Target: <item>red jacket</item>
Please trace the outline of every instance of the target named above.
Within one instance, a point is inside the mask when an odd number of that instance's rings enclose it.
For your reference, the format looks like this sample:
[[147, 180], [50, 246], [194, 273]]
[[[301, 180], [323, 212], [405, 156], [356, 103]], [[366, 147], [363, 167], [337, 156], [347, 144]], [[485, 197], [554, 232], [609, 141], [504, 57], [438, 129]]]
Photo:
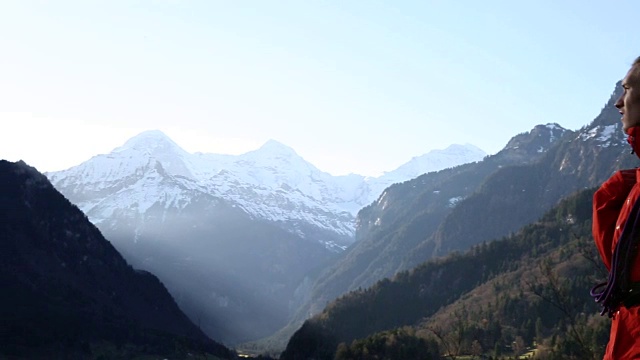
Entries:
[[[603, 184], [594, 195], [593, 202], [593, 234], [596, 245], [605, 266], [610, 270], [613, 252], [624, 227], [625, 223], [634, 204], [640, 197], [640, 168], [638, 169], [622, 170], [617, 172]], [[622, 307], [613, 315], [609, 341], [604, 358], [606, 360], [640, 359], [640, 306], [635, 306], [629, 309]], [[629, 130], [629, 140], [634, 150], [640, 150], [640, 127], [634, 127]], [[640, 265], [632, 268], [631, 282], [640, 282]], [[640, 252], [636, 259], [635, 263], [640, 263]]]

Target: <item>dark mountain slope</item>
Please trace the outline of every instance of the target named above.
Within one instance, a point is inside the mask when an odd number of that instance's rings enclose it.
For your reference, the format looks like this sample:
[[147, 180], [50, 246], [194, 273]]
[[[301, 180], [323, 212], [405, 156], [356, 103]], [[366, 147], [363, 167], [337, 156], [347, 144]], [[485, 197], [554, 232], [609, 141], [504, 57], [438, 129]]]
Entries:
[[121, 350], [124, 344], [131, 350], [124, 357], [142, 353], [170, 356], [186, 356], [187, 351], [211, 353], [224, 358], [232, 358], [232, 352], [211, 340], [183, 314], [160, 281], [148, 272], [134, 270], [87, 219], [84, 214], [54, 189], [45, 176], [21, 162], [15, 163], [0, 160], [0, 286], [4, 295], [0, 298], [0, 353], [21, 358], [46, 356], [52, 358], [88, 358], [105, 344], [112, 344]]
[[438, 230], [412, 254], [406, 264], [407, 268], [413, 266], [433, 256], [441, 256], [455, 250], [464, 250], [475, 244], [505, 235], [516, 230], [520, 227], [535, 220], [562, 198], [575, 191], [598, 185], [609, 177], [615, 170], [636, 166], [638, 162], [634, 156], [629, 156], [629, 149], [619, 124], [619, 113], [613, 105], [619, 94], [618, 89], [613, 94], [599, 116], [587, 127], [551, 148], [538, 162], [524, 166], [503, 168], [491, 175], [479, 190], [456, 207], [439, 226]]

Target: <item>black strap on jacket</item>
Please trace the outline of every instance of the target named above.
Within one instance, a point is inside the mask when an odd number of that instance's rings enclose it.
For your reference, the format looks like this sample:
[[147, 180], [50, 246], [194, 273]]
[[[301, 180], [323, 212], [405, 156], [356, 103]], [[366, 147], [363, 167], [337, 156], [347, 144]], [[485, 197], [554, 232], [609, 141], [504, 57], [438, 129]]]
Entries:
[[[614, 250], [612, 262], [607, 282], [599, 283], [591, 289], [590, 294], [603, 308], [601, 315], [607, 313], [610, 318], [623, 304], [626, 308], [640, 304], [640, 284], [636, 283], [631, 283], [631, 273], [638, 248], [638, 243], [640, 239], [640, 198], [635, 203], [625, 223], [623, 231], [618, 241]], [[603, 291], [598, 290], [604, 287]]]

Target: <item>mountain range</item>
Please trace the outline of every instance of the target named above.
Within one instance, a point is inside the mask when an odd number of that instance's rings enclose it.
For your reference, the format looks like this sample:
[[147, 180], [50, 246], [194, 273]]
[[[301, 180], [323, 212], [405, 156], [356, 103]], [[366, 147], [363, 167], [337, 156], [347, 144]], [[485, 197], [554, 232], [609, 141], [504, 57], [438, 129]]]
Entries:
[[[513, 167], [536, 163], [563, 140], [572, 137], [574, 133], [556, 124], [536, 125], [531, 131], [514, 136], [501, 151], [480, 161], [425, 174], [411, 180], [387, 187], [377, 200], [360, 211], [357, 218], [356, 243], [343, 252], [335, 261], [320, 272], [309, 285], [308, 296], [304, 299], [288, 325], [270, 337], [256, 343], [246, 344], [250, 347], [281, 349], [291, 335], [309, 316], [321, 312], [329, 302], [350, 291], [367, 288], [384, 278], [391, 277], [400, 271], [410, 269], [430, 259], [447, 254], [453, 250], [463, 250], [474, 244], [467, 236], [443, 243], [437, 235], [442, 233], [445, 226], [463, 226], [459, 221], [466, 222], [479, 218], [486, 222], [482, 215], [491, 214], [482, 203], [474, 200], [492, 180], [497, 174]], [[475, 214], [464, 213], [462, 219], [452, 220], [460, 209], [464, 209], [473, 202]], [[514, 230], [518, 228], [518, 223], [504, 222]], [[501, 229], [492, 227], [497, 224], [492, 222], [490, 227], [500, 234]], [[483, 226], [473, 223], [480, 230]]]
[[519, 356], [530, 346], [548, 358], [601, 358], [607, 322], [598, 319], [594, 305], [579, 293], [605, 274], [593, 250], [588, 250], [590, 201], [594, 188], [618, 169], [636, 166], [637, 158], [630, 156], [614, 103], [622, 89], [618, 83], [611, 97], [594, 121], [574, 132], [555, 124], [539, 125], [513, 137], [499, 153], [487, 157], [472, 146], [453, 147], [431, 156], [459, 159], [428, 171], [427, 154], [377, 179], [353, 175], [335, 177], [318, 170], [287, 147], [271, 140], [258, 150], [238, 156], [187, 153], [160, 131], [143, 132], [109, 154], [99, 155], [69, 170], [43, 175], [23, 163], [0, 162], [0, 246], [0, 283], [13, 295], [2, 300], [2, 355], [72, 354], [77, 357], [126, 351], [171, 355], [189, 348], [227, 358], [234, 354], [206, 336], [234, 344], [272, 335], [242, 347], [277, 350], [289, 340], [282, 359], [336, 359], [393, 357], [418, 358], [442, 356]]
[[239, 156], [187, 153], [160, 131], [147, 131], [131, 139], [108, 154], [96, 156], [84, 163], [64, 171], [47, 174], [54, 186], [74, 203], [78, 205], [133, 266], [154, 273], [163, 281], [182, 309], [210, 336], [231, 344], [267, 336], [285, 325], [307, 295], [308, 285], [313, 277], [354, 241], [355, 215], [358, 209], [375, 197], [374, 193], [397, 181], [404, 181], [415, 173], [482, 159], [486, 154], [472, 145], [456, 145], [415, 158], [405, 165], [378, 178], [357, 175], [333, 176], [320, 171], [296, 154], [292, 149], [275, 141], [269, 141], [259, 149]]
[[[274, 140], [269, 140], [261, 148], [238, 156], [217, 154], [187, 153], [159, 130], [142, 132], [108, 154], [96, 156], [81, 164], [66, 170], [46, 174], [53, 183], [65, 193], [98, 225], [110, 218], [116, 210], [135, 207], [137, 214], [143, 214], [160, 199], [170, 207], [183, 208], [191, 197], [185, 191], [198, 191], [227, 201], [253, 217], [276, 223], [283, 228], [300, 236], [323, 242], [326, 247], [339, 252], [352, 243], [355, 231], [353, 218], [361, 208], [369, 204], [389, 185], [411, 179], [421, 174], [480, 160], [487, 154], [473, 145], [452, 145], [443, 150], [433, 150], [421, 156], [415, 157], [405, 164], [378, 177], [367, 177], [360, 175], [333, 176], [319, 170], [296, 154], [294, 150]], [[177, 182], [170, 187], [147, 183], [145, 178], [137, 178], [150, 168], [160, 172], [162, 176], [172, 177]]]
[[[471, 357], [476, 350], [488, 357], [487, 346], [496, 347], [496, 351], [520, 355], [511, 345], [519, 336], [530, 347], [538, 327], [539, 343], [550, 341], [541, 348], [549, 358], [601, 358], [606, 338], [606, 324], [598, 320], [596, 308], [588, 295], [588, 287], [607, 275], [592, 267], [599, 262], [590, 241], [590, 201], [593, 189], [619, 169], [637, 167], [638, 159], [631, 154], [621, 127], [619, 114], [614, 105], [622, 90], [619, 83], [598, 117], [583, 128], [551, 136], [542, 128], [514, 137], [503, 151], [480, 162], [424, 175], [405, 183], [391, 186], [379, 200], [361, 211], [358, 216], [357, 242], [319, 276], [312, 286], [311, 295], [294, 321], [278, 334], [287, 339], [292, 327], [298, 330], [291, 339], [282, 358], [350, 358], [336, 355], [362, 351], [362, 346], [374, 346], [395, 336], [394, 327], [411, 326], [411, 337], [425, 330], [418, 338], [435, 340], [441, 347], [440, 353], [452, 352], [450, 332], [466, 339], [458, 344]], [[271, 338], [266, 346], [276, 346], [278, 338]], [[480, 333], [494, 326], [494, 335]], [[309, 313], [317, 314], [300, 326]], [[491, 317], [505, 316], [494, 324]], [[480, 308], [473, 302], [484, 299]], [[450, 310], [435, 317], [445, 307]], [[517, 160], [506, 165], [504, 159]], [[511, 264], [503, 263], [513, 255]], [[535, 276], [541, 282], [532, 284]], [[472, 349], [474, 339], [479, 347]], [[547, 146], [539, 147], [538, 139]], [[556, 313], [555, 320], [547, 316]], [[468, 313], [471, 306], [475, 314]]]

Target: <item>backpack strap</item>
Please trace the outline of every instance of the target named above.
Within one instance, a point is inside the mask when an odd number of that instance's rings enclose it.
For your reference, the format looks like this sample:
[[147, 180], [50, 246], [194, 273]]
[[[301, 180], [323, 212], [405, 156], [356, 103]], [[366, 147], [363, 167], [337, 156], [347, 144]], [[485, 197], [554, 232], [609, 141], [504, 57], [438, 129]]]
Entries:
[[[607, 282], [601, 283], [596, 285], [591, 289], [590, 294], [603, 308], [601, 315], [607, 314], [610, 318], [614, 315], [622, 305], [629, 307], [635, 305], [640, 304], [640, 283], [631, 283], [630, 279], [632, 270], [638, 249], [638, 245], [640, 238], [640, 198], [635, 203], [627, 219], [622, 233], [615, 247], [612, 259], [612, 263]], [[605, 290], [599, 291], [603, 286]]]

